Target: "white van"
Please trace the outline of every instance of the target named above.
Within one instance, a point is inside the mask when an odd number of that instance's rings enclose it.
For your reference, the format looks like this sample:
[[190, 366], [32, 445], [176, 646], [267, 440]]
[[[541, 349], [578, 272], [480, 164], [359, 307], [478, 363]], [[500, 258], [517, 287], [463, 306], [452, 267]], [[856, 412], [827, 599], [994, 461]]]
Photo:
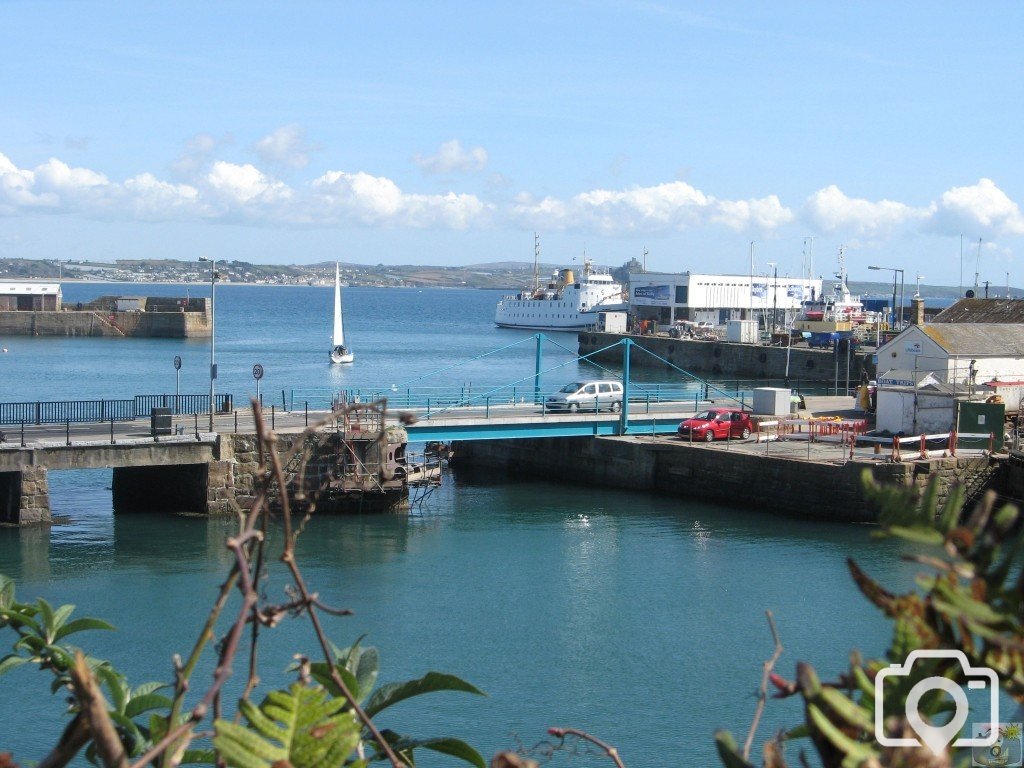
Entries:
[[594, 380], [596, 381], [579, 381], [568, 384], [552, 395], [548, 396], [545, 403], [546, 409], [552, 411], [562, 410], [571, 411], [595, 411], [606, 409], [617, 412], [622, 406], [623, 394], [623, 387], [621, 382], [616, 381]]

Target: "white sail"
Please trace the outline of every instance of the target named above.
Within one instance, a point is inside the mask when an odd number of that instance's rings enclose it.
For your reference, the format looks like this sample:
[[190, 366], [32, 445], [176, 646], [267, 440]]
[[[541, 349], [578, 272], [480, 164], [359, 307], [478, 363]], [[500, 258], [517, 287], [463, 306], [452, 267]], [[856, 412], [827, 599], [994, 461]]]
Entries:
[[332, 344], [335, 346], [344, 346], [344, 339], [342, 315], [340, 279], [339, 267], [336, 262], [336, 275], [334, 301], [334, 314]]
[[330, 358], [333, 363], [351, 363], [354, 359], [354, 353], [345, 346], [342, 315], [340, 272], [338, 264], [336, 262], [336, 271], [332, 344]]

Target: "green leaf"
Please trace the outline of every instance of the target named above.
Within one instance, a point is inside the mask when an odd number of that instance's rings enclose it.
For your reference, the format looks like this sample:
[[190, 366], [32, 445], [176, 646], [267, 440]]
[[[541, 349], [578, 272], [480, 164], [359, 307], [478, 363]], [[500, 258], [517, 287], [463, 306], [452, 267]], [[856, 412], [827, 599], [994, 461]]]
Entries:
[[120, 713], [116, 712], [110, 712], [109, 714], [112, 721], [121, 728], [124, 733], [127, 734], [131, 742], [130, 756], [136, 756], [141, 753], [143, 745], [147, 743], [145, 738], [137, 726], [132, 720]]
[[12, 608], [15, 604], [15, 582], [7, 576], [0, 574], [0, 611]]
[[84, 617], [72, 621], [61, 627], [54, 635], [54, 641], [59, 640], [73, 633], [81, 631], [93, 629], [100, 630], [116, 630], [114, 626], [103, 620], [89, 617]]
[[212, 764], [216, 762], [216, 752], [212, 749], [187, 749], [184, 752], [178, 764]]
[[124, 713], [128, 698], [128, 688], [123, 676], [118, 673], [109, 665], [101, 665], [94, 670], [98, 678], [105, 684], [112, 701], [114, 711]]
[[32, 631], [35, 635], [41, 637], [43, 633], [41, 626], [34, 620], [35, 611], [26, 606], [16, 606], [9, 609], [4, 609], [0, 614], [0, 618], [17, 627], [26, 627]]
[[889, 526], [885, 529], [891, 534], [907, 541], [933, 546], [941, 546], [945, 539], [943, 535], [933, 528], [898, 526]]
[[70, 604], [66, 604], [58, 608], [54, 613], [54, 626], [55, 630], [59, 630], [61, 626], [65, 623], [68, 617], [76, 607]]
[[215, 722], [214, 745], [225, 762], [234, 768], [266, 768], [277, 761], [286, 760], [294, 768], [331, 768], [342, 765], [360, 741], [359, 726], [351, 712], [342, 711], [346, 700], [329, 698], [326, 690], [320, 686], [309, 688], [295, 682], [287, 691], [271, 691], [258, 709], [249, 702], [243, 702], [240, 707], [248, 722], [249, 728], [221, 720]]
[[173, 702], [168, 697], [158, 694], [153, 693], [134, 697], [129, 700], [124, 710], [126, 717], [133, 718], [141, 714], [153, 710], [163, 709], [170, 710]]
[[424, 677], [414, 680], [398, 683], [391, 683], [380, 687], [373, 695], [363, 709], [371, 718], [384, 709], [408, 698], [423, 694], [441, 691], [455, 691], [464, 692], [480, 695], [487, 695], [471, 684], [454, 675], [433, 672], [429, 672]]
[[215, 731], [214, 744], [221, 758], [229, 765], [238, 768], [268, 768], [275, 762], [284, 758], [285, 750], [268, 743], [257, 734], [238, 724], [223, 720], [217, 720], [214, 724]]
[[424, 750], [429, 750], [453, 757], [480, 768], [487, 768], [487, 764], [481, 755], [462, 739], [449, 737], [443, 738], [429, 738], [416, 742], [416, 746], [422, 746]]
[[854, 759], [858, 765], [865, 761], [873, 758], [877, 759], [878, 755], [868, 744], [856, 741], [847, 736], [817, 707], [811, 703], [807, 703], [807, 712], [813, 725], [837, 748], [849, 757]]
[[752, 768], [752, 764], [745, 760], [740, 753], [738, 746], [732, 734], [724, 730], [717, 730], [714, 735], [717, 750], [720, 758], [723, 764], [727, 768]]
[[51, 642], [56, 639], [54, 635], [56, 628], [54, 625], [54, 613], [52, 608], [48, 602], [42, 598], [38, 598], [36, 602], [39, 608], [42, 619], [42, 625], [45, 630], [45, 634], [48, 642]]
[[135, 698], [149, 694], [165, 688], [171, 688], [170, 684], [157, 682], [150, 682], [139, 685], [130, 691], [130, 698]]
[[[310, 673], [313, 679], [319, 683], [334, 697], [340, 697], [344, 695], [340, 687], [335, 682], [326, 663], [322, 662], [315, 662], [310, 665]], [[355, 676], [347, 669], [339, 663], [336, 668], [342, 680], [349, 691], [355, 698], [360, 705], [369, 693], [371, 689], [362, 690]]]
[[849, 724], [866, 732], [871, 732], [874, 727], [873, 719], [870, 714], [835, 688], [824, 686], [820, 692], [820, 698], [839, 716]]
[[379, 654], [375, 646], [360, 650], [354, 669], [348, 667], [354, 674], [358, 683], [358, 687], [363, 699], [372, 691], [377, 679], [379, 670]]
[[24, 664], [28, 663], [28, 659], [24, 657], [13, 654], [0, 658], [0, 676]]

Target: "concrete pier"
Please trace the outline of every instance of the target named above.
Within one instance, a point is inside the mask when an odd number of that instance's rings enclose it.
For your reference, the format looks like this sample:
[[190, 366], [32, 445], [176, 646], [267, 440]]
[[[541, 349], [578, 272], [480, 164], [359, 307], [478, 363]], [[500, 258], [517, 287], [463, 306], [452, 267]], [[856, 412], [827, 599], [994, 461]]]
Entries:
[[454, 446], [455, 463], [497, 468], [512, 475], [660, 493], [683, 498], [699, 499], [833, 521], [876, 522], [877, 513], [864, 496], [861, 477], [866, 469], [879, 483], [917, 486], [923, 489], [932, 476], [938, 477], [941, 503], [955, 482], [977, 491], [999, 484], [1004, 458], [986, 456], [937, 458], [903, 463], [893, 462], [805, 460], [788, 455], [770, 456], [759, 450], [743, 451], [720, 444], [689, 444], [667, 438], [621, 437], [536, 439], [460, 442]]
[[[145, 310], [122, 311], [117, 309], [117, 297], [102, 297], [77, 309], [14, 311], [0, 311], [0, 335], [15, 336], [51, 336], [209, 338], [212, 326], [208, 304], [205, 298], [179, 300], [157, 297], [140, 300]], [[175, 304], [178, 300], [186, 303], [182, 305]]]

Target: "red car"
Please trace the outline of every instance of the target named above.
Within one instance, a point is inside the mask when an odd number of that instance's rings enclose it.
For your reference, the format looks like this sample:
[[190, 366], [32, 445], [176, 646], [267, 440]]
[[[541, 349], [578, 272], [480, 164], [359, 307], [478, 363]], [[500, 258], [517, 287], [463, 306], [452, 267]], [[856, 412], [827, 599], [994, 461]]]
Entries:
[[711, 442], [718, 439], [740, 438], [745, 439], [749, 437], [752, 430], [752, 424], [748, 412], [734, 408], [711, 408], [683, 421], [678, 427], [677, 434], [683, 439]]

